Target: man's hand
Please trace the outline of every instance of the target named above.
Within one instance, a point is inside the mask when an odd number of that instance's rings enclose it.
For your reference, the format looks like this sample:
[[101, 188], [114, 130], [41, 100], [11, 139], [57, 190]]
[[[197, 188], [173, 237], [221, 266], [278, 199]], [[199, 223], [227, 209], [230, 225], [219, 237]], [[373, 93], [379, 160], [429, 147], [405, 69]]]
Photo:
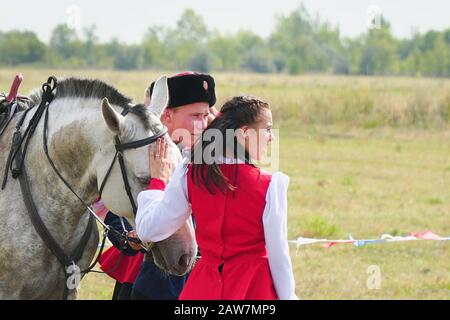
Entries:
[[[138, 251], [142, 249], [142, 247], [141, 245], [130, 241], [128, 244], [133, 250]], [[137, 232], [134, 230], [130, 231], [129, 231], [127, 235], [129, 236], [127, 237], [138, 238]]]

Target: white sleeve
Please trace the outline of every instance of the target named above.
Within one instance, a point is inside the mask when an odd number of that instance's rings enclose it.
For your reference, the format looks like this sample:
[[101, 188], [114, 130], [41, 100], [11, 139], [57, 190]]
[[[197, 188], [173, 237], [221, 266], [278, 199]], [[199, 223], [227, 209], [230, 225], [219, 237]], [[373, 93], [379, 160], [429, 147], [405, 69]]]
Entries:
[[191, 212], [191, 206], [188, 199], [187, 188], [187, 170], [184, 165], [186, 161], [181, 161], [172, 174], [170, 181], [166, 187], [165, 191], [159, 190], [148, 190], [140, 192], [137, 199], [136, 230], [139, 238], [145, 242], [156, 242], [161, 241], [169, 237], [174, 233], [189, 219]]
[[267, 251], [271, 273], [277, 295], [280, 300], [291, 300], [298, 299], [295, 293], [295, 283], [289, 251], [287, 236], [287, 192], [289, 181], [289, 177], [281, 172], [275, 172], [272, 176], [266, 196], [266, 204], [263, 216], [263, 224]]

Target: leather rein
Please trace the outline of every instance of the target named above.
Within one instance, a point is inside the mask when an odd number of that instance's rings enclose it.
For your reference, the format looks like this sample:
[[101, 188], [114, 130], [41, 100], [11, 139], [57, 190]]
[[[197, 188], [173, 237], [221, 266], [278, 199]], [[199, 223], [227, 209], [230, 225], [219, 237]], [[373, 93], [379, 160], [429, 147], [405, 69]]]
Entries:
[[[9, 169], [14, 179], [19, 179], [22, 193], [29, 217], [35, 229], [49, 249], [58, 260], [64, 271], [65, 277], [65, 283], [63, 299], [67, 299], [68, 293], [67, 280], [71, 274], [66, 270], [80, 260], [89, 240], [94, 224], [94, 219], [98, 221], [104, 228], [102, 243], [98, 255], [91, 265], [80, 273], [85, 274], [91, 271], [99, 260], [105, 244], [107, 234], [111, 233], [126, 243], [133, 242], [141, 245], [145, 251], [149, 251], [151, 247], [145, 247], [139, 239], [127, 236], [126, 232], [122, 233], [103, 222], [97, 215], [88, 203], [84, 201], [62, 175], [56, 167], [48, 152], [48, 126], [49, 106], [55, 96], [54, 92], [58, 86], [56, 77], [50, 77], [42, 87], [43, 92], [41, 101], [22, 136], [21, 128], [28, 113], [32, 108], [26, 110], [16, 126], [16, 130], [13, 136], [11, 149], [7, 160], [7, 164], [1, 189], [5, 189]], [[35, 203], [31, 194], [31, 190], [24, 162], [29, 143], [38, 124], [44, 113], [43, 146], [46, 156], [51, 166], [60, 179], [90, 213], [87, 227], [81, 238], [80, 242], [70, 255], [67, 255], [49, 231], [40, 217]], [[99, 191], [100, 197], [116, 161], [118, 160], [126, 192], [132, 206], [134, 215], [136, 215], [137, 207], [132, 195], [123, 155], [124, 150], [139, 148], [153, 143], [167, 133], [165, 125], [162, 130], [151, 137], [131, 142], [122, 143], [116, 134], [115, 139], [115, 145], [116, 153], [103, 180]], [[128, 107], [123, 110], [122, 115], [126, 116], [132, 108]]]

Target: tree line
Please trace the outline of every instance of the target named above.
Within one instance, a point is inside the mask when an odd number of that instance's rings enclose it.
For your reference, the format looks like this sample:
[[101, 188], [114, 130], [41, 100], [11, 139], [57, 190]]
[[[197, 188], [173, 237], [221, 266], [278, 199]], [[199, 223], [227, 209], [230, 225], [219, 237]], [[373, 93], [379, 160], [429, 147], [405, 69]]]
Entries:
[[124, 70], [153, 69], [175, 70], [192, 69], [204, 72], [219, 71], [247, 71], [265, 73], [287, 73], [292, 74], [315, 73], [373, 75], [398, 75], [450, 77], [450, 28], [443, 31], [429, 31], [422, 34], [417, 32], [407, 39], [399, 39], [393, 36], [389, 22], [382, 17], [379, 28], [368, 29], [364, 34], [353, 38], [344, 37], [340, 34], [339, 27], [335, 26], [317, 16], [312, 17], [304, 7], [300, 7], [289, 14], [277, 17], [275, 29], [266, 39], [251, 31], [242, 30], [233, 34], [226, 34], [208, 28], [201, 16], [191, 9], [185, 10], [174, 27], [150, 26], [139, 44], [127, 44], [114, 39], [105, 43], [100, 42], [96, 34], [95, 26], [85, 28], [81, 35], [64, 24], [58, 25], [53, 29], [49, 43], [43, 43], [33, 31], [16, 31], [0, 32], [0, 66], [34, 65], [41, 67], [88, 68], [110, 68]]

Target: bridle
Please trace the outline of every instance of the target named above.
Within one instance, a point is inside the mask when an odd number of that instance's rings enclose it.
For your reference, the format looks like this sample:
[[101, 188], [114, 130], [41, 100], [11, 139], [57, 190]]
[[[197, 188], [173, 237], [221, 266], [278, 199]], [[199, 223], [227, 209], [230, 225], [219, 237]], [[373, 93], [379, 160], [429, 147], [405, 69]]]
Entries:
[[[130, 149], [135, 149], [149, 145], [153, 143], [158, 139], [164, 136], [167, 133], [167, 129], [164, 125], [161, 130], [152, 136], [147, 138], [135, 141], [124, 143], [121, 142], [118, 135], [115, 136], [115, 146], [116, 152], [109, 168], [106, 175], [103, 180], [100, 187], [99, 192], [101, 198], [102, 193], [116, 160], [118, 159], [125, 188], [126, 192], [131, 203], [134, 215], [136, 215], [137, 207], [133, 197], [131, 191], [125, 165], [123, 154], [124, 151]], [[121, 113], [123, 117], [126, 116], [132, 108], [127, 108]]]
[[[126, 243], [133, 242], [141, 245], [146, 252], [153, 246], [145, 247], [139, 239], [130, 237], [126, 233], [122, 233], [107, 225], [101, 220], [89, 204], [84, 201], [62, 175], [56, 167], [48, 152], [48, 124], [49, 106], [54, 97], [54, 92], [57, 87], [57, 81], [56, 77], [50, 77], [42, 87], [43, 92], [41, 101], [22, 136], [21, 128], [28, 113], [32, 108], [26, 110], [16, 126], [16, 130], [13, 136], [11, 149], [7, 161], [2, 189], [6, 186], [9, 168], [14, 179], [19, 178], [20, 186], [29, 217], [36, 231], [49, 249], [59, 261], [64, 270], [65, 280], [63, 299], [66, 299], [68, 295], [67, 280], [70, 275], [66, 269], [79, 261], [90, 238], [95, 218], [104, 228], [102, 243], [97, 256], [93, 263], [80, 273], [85, 274], [92, 270], [100, 258], [105, 244], [107, 234], [111, 233]], [[87, 227], [74, 251], [68, 256], [49, 231], [40, 217], [35, 203], [31, 194], [31, 190], [24, 164], [26, 154], [30, 140], [44, 112], [43, 145], [44, 151], [51, 166], [60, 179], [66, 186], [80, 201], [90, 214]], [[135, 149], [149, 145], [167, 133], [167, 129], [164, 125], [159, 132], [150, 137], [132, 142], [122, 143], [116, 134], [115, 139], [115, 145], [116, 153], [102, 182], [99, 192], [100, 196], [118, 158], [124, 185], [135, 215], [137, 211], [136, 204], [132, 196], [125, 165], [123, 154], [124, 150]], [[133, 107], [128, 106], [121, 114], [125, 117]]]

